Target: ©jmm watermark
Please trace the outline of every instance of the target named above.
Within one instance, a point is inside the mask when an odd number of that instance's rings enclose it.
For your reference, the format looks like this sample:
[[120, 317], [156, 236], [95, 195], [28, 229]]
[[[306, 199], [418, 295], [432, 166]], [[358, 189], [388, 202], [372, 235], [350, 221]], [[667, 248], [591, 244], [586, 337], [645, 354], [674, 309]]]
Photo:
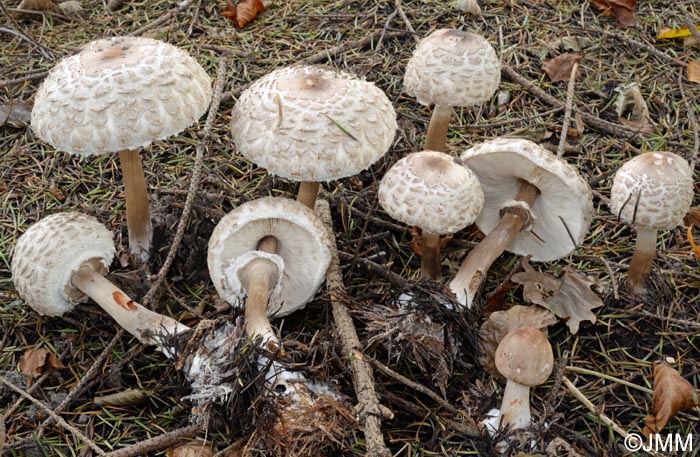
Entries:
[[631, 433], [625, 437], [624, 444], [625, 448], [632, 452], [642, 451], [649, 452], [670, 452], [674, 453], [683, 452], [689, 452], [694, 450], [694, 436], [691, 434], [686, 435], [678, 434], [651, 434], [646, 440], [642, 435]]

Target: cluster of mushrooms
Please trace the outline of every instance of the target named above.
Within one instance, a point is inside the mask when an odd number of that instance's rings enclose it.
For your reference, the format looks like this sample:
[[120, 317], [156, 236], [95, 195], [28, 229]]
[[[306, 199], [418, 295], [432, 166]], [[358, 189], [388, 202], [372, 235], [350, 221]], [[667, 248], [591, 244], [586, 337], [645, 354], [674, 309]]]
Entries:
[[[297, 66], [275, 70], [254, 82], [242, 93], [232, 113], [231, 134], [240, 154], [273, 175], [300, 182], [297, 200], [269, 197], [243, 203], [223, 218], [213, 231], [208, 248], [208, 270], [219, 296], [233, 306], [244, 308], [245, 333], [264, 350], [257, 363], [265, 376], [268, 395], [279, 400], [280, 423], [301, 420], [325, 402], [342, 402], [341, 396], [328, 384], [313, 382], [272, 357], [283, 345], [270, 320], [298, 311], [312, 300], [322, 285], [331, 257], [333, 238], [314, 210], [320, 182], [342, 179], [368, 168], [391, 148], [397, 128], [396, 114], [385, 93], [373, 84], [346, 73], [316, 66]], [[421, 230], [421, 275], [432, 280], [441, 280], [441, 236], [453, 235], [473, 223], [487, 236], [471, 251], [447, 286], [460, 306], [470, 307], [482, 287], [491, 265], [505, 250], [537, 261], [553, 261], [568, 256], [585, 238], [593, 216], [592, 191], [576, 169], [538, 144], [518, 138], [500, 138], [474, 145], [456, 158], [446, 153], [447, 133], [453, 108], [479, 105], [492, 97], [500, 82], [500, 61], [486, 39], [472, 33], [447, 29], [435, 31], [420, 42], [406, 68], [404, 90], [425, 105], [435, 105], [423, 151], [410, 154], [395, 163], [385, 174], [378, 187], [378, 200], [388, 215]], [[58, 150], [84, 156], [118, 151], [124, 180], [129, 247], [137, 265], [148, 262], [152, 230], [146, 182], [139, 155], [151, 142], [178, 134], [205, 114], [212, 97], [211, 82], [203, 68], [185, 52], [163, 42], [147, 38], [123, 37], [94, 41], [77, 54], [58, 63], [36, 93], [31, 123], [34, 133]], [[157, 346], [168, 358], [179, 359], [178, 351], [196, 330], [144, 307], [105, 278], [115, 254], [112, 233], [94, 218], [77, 212], [51, 214], [33, 225], [18, 240], [12, 261], [13, 282], [22, 299], [41, 315], [58, 316], [71, 311], [75, 303], [91, 298], [140, 342]], [[657, 232], [679, 225], [692, 200], [692, 174], [684, 158], [669, 152], [651, 152], [633, 158], [615, 173], [610, 211], [637, 231], [637, 246], [630, 265], [628, 284], [632, 293], [643, 293], [655, 253]], [[496, 351], [496, 368], [508, 379], [501, 410], [501, 427], [524, 428], [530, 425], [529, 387], [544, 383], [553, 369], [553, 354], [545, 333], [538, 329], [520, 325], [503, 338]], [[203, 407], [214, 400], [224, 402], [233, 390], [223, 360], [236, 351], [243, 336], [233, 321], [208, 331], [199, 346], [178, 363], [193, 387], [189, 399]]]

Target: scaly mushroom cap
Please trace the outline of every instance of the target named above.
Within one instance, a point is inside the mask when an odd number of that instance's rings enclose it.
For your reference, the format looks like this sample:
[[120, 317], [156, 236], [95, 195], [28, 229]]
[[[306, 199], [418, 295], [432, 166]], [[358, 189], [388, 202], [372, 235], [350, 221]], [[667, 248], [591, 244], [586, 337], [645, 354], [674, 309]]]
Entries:
[[483, 206], [484, 198], [477, 178], [470, 170], [459, 164], [449, 155], [433, 151], [423, 151], [410, 154], [396, 162], [385, 174], [379, 186], [378, 195], [380, 204], [391, 217], [410, 225], [414, 225], [435, 234], [452, 234], [473, 223]]
[[404, 81], [404, 86], [408, 94], [417, 98], [418, 102], [424, 105], [435, 104], [445, 106], [472, 106], [485, 102], [491, 98], [500, 84], [500, 61], [491, 45], [482, 37], [476, 34], [453, 29], [438, 29], [420, 41], [407, 65]]
[[36, 95], [31, 116], [31, 128], [40, 138], [59, 150], [86, 156], [138, 148], [179, 133], [200, 118], [207, 108], [212, 96], [211, 80], [202, 67], [186, 52], [167, 43], [152, 39], [137, 37], [116, 37], [97, 40], [88, 44], [77, 54], [62, 60], [53, 68], [41, 85]]
[[256, 81], [242, 94], [232, 113], [232, 136], [241, 154], [271, 174], [298, 181], [329, 181], [353, 175], [368, 167], [385, 154], [392, 144], [397, 128], [396, 115], [391, 103], [383, 92], [372, 83], [358, 79], [349, 74], [312, 66], [279, 68]]
[[90, 263], [101, 273], [106, 273], [115, 253], [111, 232], [93, 217], [77, 212], [65, 212], [47, 216], [31, 226], [17, 241], [12, 261], [12, 277], [16, 290], [26, 303], [41, 315], [59, 316], [71, 310], [75, 304], [85, 298], [84, 294], [72, 285], [71, 277], [83, 264]]
[[627, 224], [655, 230], [669, 230], [679, 225], [688, 211], [693, 197], [693, 184], [692, 173], [685, 159], [671, 152], [649, 152], [635, 157], [628, 161], [616, 172], [611, 191], [611, 212]]
[[[280, 269], [281, 281], [277, 284], [270, 298], [268, 316], [281, 317], [301, 308], [313, 298], [322, 283], [331, 258], [331, 239], [324, 225], [312, 210], [299, 202], [284, 198], [267, 197], [245, 203], [224, 216], [214, 230], [208, 244], [208, 265], [211, 278], [220, 296], [229, 303], [235, 306], [243, 305], [246, 294], [238, 274], [252, 259], [263, 257], [269, 259]], [[256, 251], [259, 241], [266, 236], [276, 237], [278, 243], [277, 252], [273, 254], [250, 255], [250, 251]]]
[[489, 233], [500, 221], [502, 208], [514, 205], [514, 200], [523, 180], [538, 188], [540, 193], [530, 211], [533, 218], [532, 225], [519, 233], [507, 250], [519, 255], [531, 255], [533, 261], [552, 261], [566, 256], [582, 242], [588, 230], [593, 214], [592, 193], [588, 184], [571, 166], [540, 146], [528, 140], [502, 138], [479, 144], [464, 152], [461, 157], [464, 164], [478, 176], [485, 198], [484, 208], [475, 222], [482, 232]]
[[496, 368], [506, 378], [526, 386], [533, 387], [544, 383], [552, 372], [554, 362], [552, 348], [545, 334], [540, 330], [530, 327], [520, 327], [507, 334], [497, 347], [495, 359]]

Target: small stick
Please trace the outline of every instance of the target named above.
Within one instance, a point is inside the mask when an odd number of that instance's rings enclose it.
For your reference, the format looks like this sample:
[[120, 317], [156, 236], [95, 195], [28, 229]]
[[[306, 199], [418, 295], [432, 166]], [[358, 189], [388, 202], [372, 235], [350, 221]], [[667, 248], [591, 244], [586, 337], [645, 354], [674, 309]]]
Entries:
[[416, 41], [419, 41], [420, 39], [416, 34], [415, 30], [412, 26], [402, 7], [401, 0], [394, 0], [395, 7], [406, 26], [406, 27], [413, 35]]
[[565, 151], [566, 141], [571, 120], [571, 116], [573, 108], [573, 101], [575, 85], [575, 80], [578, 67], [578, 61], [573, 64], [567, 89], [566, 107], [559, 144], [557, 150], [557, 156], [562, 157]]
[[166, 12], [154, 21], [149, 23], [133, 32], [129, 35], [136, 36], [141, 35], [147, 31], [159, 26], [178, 14], [183, 10], [189, 7], [195, 0], [185, 0], [176, 7]]
[[194, 197], [198, 188], [202, 170], [204, 153], [207, 144], [211, 138], [211, 129], [218, 110], [221, 99], [227, 66], [226, 59], [222, 57], [219, 63], [214, 91], [207, 118], [200, 140], [197, 145], [196, 150], [195, 162], [190, 184], [182, 214], [179, 221], [176, 233], [167, 256], [151, 287], [145, 295], [142, 301], [147, 307], [165, 278], [170, 267], [175, 260], [175, 256], [184, 236], [184, 234], [194, 201]]
[[28, 394], [0, 374], [0, 381], [8, 387], [35, 405], [56, 421], [58, 425], [67, 430], [77, 437], [81, 441], [91, 448], [96, 454], [103, 457], [108, 455], [79, 430], [67, 422], [60, 416], [52, 411], [49, 407], [39, 400]]
[[653, 394], [653, 390], [633, 383], [628, 381], [604, 374], [583, 368], [571, 366], [566, 366], [565, 370], [581, 374], [594, 376], [608, 380], [622, 385], [642, 391], [648, 394]]
[[138, 443], [116, 451], [101, 454], [107, 457], [134, 457], [140, 455], [144, 455], [148, 452], [162, 450], [178, 442], [183, 438], [190, 438], [196, 435], [199, 430], [198, 426], [189, 425], [161, 435], [147, 439]]
[[50, 49], [39, 43], [35, 41], [26, 35], [20, 32], [10, 29], [4, 27], [0, 27], [0, 32], [2, 32], [14, 35], [38, 48], [39, 51], [45, 59], [53, 60], [53, 57], [46, 51], [51, 51]]
[[343, 302], [344, 288], [329, 205], [327, 201], [321, 199], [317, 201], [316, 212], [329, 229], [332, 239], [332, 259], [326, 276], [327, 288], [331, 298], [333, 315], [337, 332], [341, 340], [345, 356], [350, 360], [353, 376], [353, 381], [358, 402], [355, 409], [360, 421], [364, 426], [364, 431], [367, 449], [367, 455], [376, 457], [392, 455], [386, 446], [381, 429], [382, 419], [392, 419], [393, 414], [389, 409], [381, 405], [376, 393], [374, 379], [371, 366], [363, 357], [361, 351], [361, 344], [348, 309]]

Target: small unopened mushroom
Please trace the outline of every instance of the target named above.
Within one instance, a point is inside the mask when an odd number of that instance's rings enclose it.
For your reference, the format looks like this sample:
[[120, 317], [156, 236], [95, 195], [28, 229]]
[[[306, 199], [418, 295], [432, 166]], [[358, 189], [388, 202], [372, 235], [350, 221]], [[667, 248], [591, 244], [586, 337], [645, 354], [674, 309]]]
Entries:
[[592, 193], [586, 181], [569, 165], [542, 147], [528, 140], [502, 138], [479, 144], [464, 152], [461, 161], [478, 176], [484, 196], [484, 206], [475, 223], [486, 236], [467, 256], [449, 287], [463, 305], [470, 306], [492, 263], [506, 250], [519, 255], [531, 255], [533, 261], [552, 261], [566, 256], [582, 242], [588, 230], [593, 214]]
[[459, 164], [449, 155], [433, 151], [423, 151], [410, 154], [397, 162], [386, 172], [379, 186], [378, 194], [379, 202], [387, 213], [395, 219], [422, 228], [421, 265], [421, 276], [436, 280], [440, 279], [440, 234], [452, 234], [472, 224], [481, 210], [484, 199], [478, 180], [470, 170]]
[[37, 91], [31, 117], [31, 128], [40, 138], [59, 150], [84, 156], [118, 152], [124, 181], [130, 252], [142, 263], [148, 259], [152, 234], [152, 230], [145, 177], [138, 149], [147, 146], [152, 142], [178, 134], [201, 117], [208, 107], [212, 95], [211, 80], [202, 67], [187, 52], [161, 41], [139, 37], [116, 37], [97, 40], [87, 45], [77, 54], [62, 60], [52, 69]]
[[651, 269], [656, 250], [657, 231], [662, 230], [670, 230], [681, 224], [685, 215], [688, 211], [693, 197], [693, 182], [692, 173], [685, 159], [671, 152], [650, 152], [635, 157], [627, 162], [616, 172], [611, 191], [611, 212], [621, 220], [635, 229], [637, 233], [636, 246], [628, 272], [628, 288], [634, 293], [640, 294], [645, 292], [645, 284]]
[[408, 94], [417, 98], [418, 102], [424, 105], [435, 105], [425, 141], [425, 149], [444, 152], [446, 148], [446, 138], [453, 107], [468, 107], [480, 104], [490, 99], [498, 88], [500, 81], [500, 61], [491, 45], [482, 37], [473, 33], [452, 29], [438, 29], [420, 41], [407, 65], [404, 81], [404, 86]]
[[529, 393], [530, 387], [534, 387], [544, 383], [552, 372], [554, 363], [552, 348], [545, 334], [540, 330], [530, 327], [520, 327], [507, 334], [497, 347], [495, 359], [496, 368], [507, 380], [500, 411], [502, 427], [509, 427], [514, 430], [529, 427], [531, 420]]
[[302, 182], [297, 199], [313, 209], [320, 182], [335, 180], [353, 175], [367, 168], [386, 153], [393, 141], [397, 128], [396, 115], [391, 103], [384, 93], [372, 83], [357, 78], [350, 74], [316, 66], [297, 66], [276, 70], [257, 80], [242, 93], [233, 111], [231, 128], [234, 141], [242, 155], [271, 174]]

